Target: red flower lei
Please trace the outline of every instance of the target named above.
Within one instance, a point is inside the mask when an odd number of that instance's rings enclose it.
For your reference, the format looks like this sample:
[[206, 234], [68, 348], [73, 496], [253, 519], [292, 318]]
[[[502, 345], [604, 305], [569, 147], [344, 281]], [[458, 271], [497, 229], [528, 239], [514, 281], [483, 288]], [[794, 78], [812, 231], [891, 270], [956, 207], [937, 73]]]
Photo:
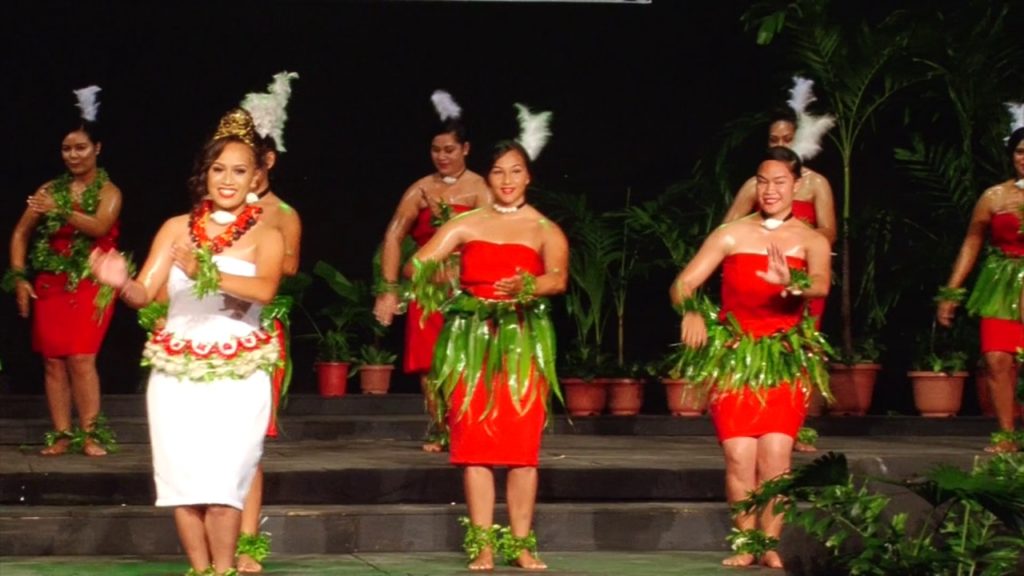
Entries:
[[206, 226], [213, 209], [213, 201], [205, 200], [191, 212], [189, 220], [190, 237], [194, 244], [200, 248], [209, 247], [213, 253], [219, 253], [230, 246], [256, 224], [264, 208], [252, 204], [247, 205], [237, 217], [235, 221], [228, 225], [222, 232], [212, 239], [206, 235]]

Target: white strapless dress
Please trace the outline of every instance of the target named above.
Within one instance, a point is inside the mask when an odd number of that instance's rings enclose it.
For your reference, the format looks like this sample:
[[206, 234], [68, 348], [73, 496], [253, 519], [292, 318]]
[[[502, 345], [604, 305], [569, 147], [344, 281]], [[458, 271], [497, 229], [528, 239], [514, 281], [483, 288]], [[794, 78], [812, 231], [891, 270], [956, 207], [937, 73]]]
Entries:
[[[146, 345], [144, 362], [152, 366], [147, 392], [147, 405], [158, 506], [218, 504], [241, 509], [262, 453], [264, 438], [271, 413], [271, 383], [269, 373], [277, 359], [277, 342], [260, 329], [260, 305], [218, 293], [199, 299], [192, 292], [193, 282], [177, 267], [172, 267], [168, 280], [169, 308], [165, 328], [153, 335]], [[217, 256], [215, 262], [221, 271], [237, 275], [254, 275], [255, 264], [239, 259]]]

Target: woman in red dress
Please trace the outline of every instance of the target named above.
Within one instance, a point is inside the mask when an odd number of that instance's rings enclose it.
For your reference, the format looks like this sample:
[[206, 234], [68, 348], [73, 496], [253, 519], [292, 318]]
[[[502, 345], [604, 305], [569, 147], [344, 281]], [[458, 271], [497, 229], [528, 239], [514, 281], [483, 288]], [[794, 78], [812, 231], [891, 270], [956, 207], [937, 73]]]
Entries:
[[[447, 420], [451, 436], [450, 463], [463, 467], [468, 512], [466, 548], [472, 570], [489, 570], [495, 566], [494, 552], [499, 543], [508, 562], [530, 570], [546, 567], [535, 554], [535, 538], [531, 531], [536, 496], [538, 453], [551, 393], [559, 394], [554, 369], [554, 334], [545, 297], [566, 291], [569, 249], [563, 231], [526, 202], [526, 189], [530, 181], [530, 157], [518, 142], [499, 143], [488, 177], [494, 204], [471, 212], [444, 225], [416, 254], [407, 269], [413, 276], [414, 291], [422, 295], [420, 287], [434, 279], [437, 268], [450, 255], [461, 250], [460, 293], [443, 304], [445, 319], [429, 380], [429, 392], [447, 407]], [[495, 489], [493, 471], [494, 466], [508, 466], [507, 495], [510, 528], [494, 532]], [[435, 308], [428, 297], [420, 302], [429, 310]]]
[[967, 293], [961, 287], [975, 263], [988, 235], [991, 247], [966, 306], [971, 315], [981, 316], [981, 349], [988, 371], [988, 384], [1000, 430], [993, 435], [993, 442], [986, 450], [994, 452], [1017, 452], [1020, 447], [1015, 431], [1015, 390], [1017, 379], [1014, 355], [1024, 347], [1024, 333], [1019, 296], [1024, 288], [1024, 236], [1022, 232], [1021, 213], [1024, 208], [1024, 128], [1017, 128], [1008, 140], [1007, 151], [1013, 166], [1015, 177], [987, 189], [976, 203], [967, 233], [947, 284], [940, 291], [938, 298], [937, 320], [944, 326], [951, 326], [957, 306]]
[[[452, 216], [490, 203], [490, 194], [486, 183], [481, 176], [467, 169], [466, 158], [470, 152], [470, 145], [461, 118], [461, 111], [446, 92], [436, 91], [432, 97], [441, 119], [431, 141], [430, 152], [435, 171], [413, 183], [404, 193], [386, 230], [381, 251], [381, 269], [382, 285], [377, 287], [378, 294], [374, 308], [375, 317], [382, 325], [389, 326], [399, 309], [400, 298], [399, 287], [403, 240], [410, 235], [418, 247], [424, 246], [437, 230], [438, 225]], [[411, 302], [408, 309], [403, 367], [406, 373], [420, 375], [422, 380], [430, 369], [435, 343], [443, 322], [441, 314], [433, 314], [424, 319], [418, 304]], [[443, 446], [432, 432], [422, 448], [428, 452], [439, 452]]]
[[[828, 396], [825, 357], [826, 345], [804, 312], [806, 299], [827, 296], [830, 279], [830, 250], [827, 238], [793, 218], [793, 196], [801, 175], [799, 157], [788, 148], [772, 147], [761, 164], [756, 175], [759, 213], [724, 225], [713, 232], [673, 284], [670, 293], [673, 302], [683, 314], [681, 326], [684, 378], [709, 388], [710, 410], [726, 460], [726, 495], [730, 504], [740, 501], [758, 485], [789, 470], [793, 441], [806, 412], [806, 400], [812, 386], [817, 386]], [[766, 537], [778, 539], [783, 519], [768, 512], [757, 517], [742, 514], [735, 519], [737, 534], [746, 536], [759, 527]], [[696, 292], [721, 264], [723, 271], [721, 312], [714, 311], [708, 302], [703, 304]], [[757, 560], [754, 552], [733, 542], [737, 553], [724, 561], [725, 565], [746, 566]], [[762, 565], [781, 568], [781, 557], [772, 549], [758, 551]]]
[[[816, 99], [811, 91], [812, 82], [798, 77], [791, 92], [790, 109], [777, 112], [771, 120], [768, 133], [768, 147], [781, 146], [793, 149], [800, 156], [802, 163], [817, 155], [821, 148], [819, 142], [824, 133], [833, 124], [829, 116], [817, 117], [808, 115], [807, 106]], [[829, 181], [822, 174], [802, 165], [799, 184], [794, 193], [792, 216], [827, 236], [830, 245], [835, 243], [837, 232], [833, 193]], [[722, 222], [727, 223], [749, 215], [757, 209], [756, 177], [750, 177], [737, 192], [731, 205]], [[824, 297], [808, 300], [809, 313], [816, 319], [816, 326], [820, 328], [826, 301]], [[812, 445], [797, 441], [793, 448], [799, 452], [813, 452], [817, 449]]]
[[[87, 258], [93, 249], [114, 250], [119, 233], [118, 217], [121, 209], [121, 191], [96, 164], [102, 147], [96, 120], [98, 87], [93, 86], [76, 91], [83, 114], [64, 135], [60, 151], [68, 173], [42, 185], [28, 200], [28, 206], [15, 227], [11, 240], [9, 278], [13, 280], [20, 315], [25, 318], [32, 316], [32, 348], [44, 357], [45, 388], [54, 431], [47, 435], [47, 445], [40, 453], [44, 455], [59, 455], [77, 446], [88, 456], [104, 456], [107, 452], [103, 444], [113, 439], [96, 426], [100, 411], [100, 384], [95, 361], [113, 312], [109, 296], [96, 302], [102, 288], [92, 279]], [[72, 424], [72, 403], [80, 420], [76, 431]], [[29, 241], [34, 232], [37, 236], [29, 256]]]

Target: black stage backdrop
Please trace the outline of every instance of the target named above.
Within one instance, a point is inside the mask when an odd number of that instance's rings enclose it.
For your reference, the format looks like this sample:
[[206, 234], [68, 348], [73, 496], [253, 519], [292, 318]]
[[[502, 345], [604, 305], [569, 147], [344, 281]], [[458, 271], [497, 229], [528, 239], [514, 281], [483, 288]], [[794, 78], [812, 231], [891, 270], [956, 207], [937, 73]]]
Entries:
[[[30, 0], [5, 3], [0, 28], [0, 131], [3, 135], [0, 229], [6, 240], [24, 206], [24, 200], [39, 184], [62, 171], [59, 149], [63, 126], [53, 120], [73, 109], [72, 89], [92, 84], [102, 86], [100, 116], [105, 133], [101, 162], [124, 193], [122, 246], [141, 261], [160, 222], [189, 208], [185, 185], [194, 155], [223, 112], [237, 104], [246, 92], [263, 91], [276, 71], [297, 71], [285, 137], [287, 149], [275, 171], [275, 190], [295, 206], [304, 220], [302, 270], [309, 272], [317, 259], [327, 260], [351, 277], [370, 278], [370, 257], [401, 193], [415, 179], [431, 171], [428, 149], [433, 112], [428, 96], [437, 87], [451, 91], [463, 107], [474, 145], [469, 167], [483, 171], [491, 142], [516, 135], [514, 101], [554, 111], [553, 138], [535, 166], [534, 183], [542, 188], [588, 193], [602, 210], [620, 207], [627, 186], [640, 199], [652, 197], [688, 174], [696, 161], [713, 153], [712, 138], [729, 120], [783, 104], [791, 71], [768, 60], [738, 19], [749, 3], [736, 0], [693, 2], [657, 0], [651, 4], [277, 1], [225, 2], [113, 2]], [[633, 289], [628, 326], [630, 354], [641, 359], [659, 355], [677, 335], [677, 322], [665, 298], [670, 274], [653, 276]], [[138, 361], [142, 338], [133, 312], [119, 305], [99, 362], [105, 392], [129, 392], [141, 389]], [[17, 392], [41, 392], [41, 366], [29, 348], [29, 323], [16, 317], [13, 298], [0, 299], [4, 387]], [[299, 345], [294, 390], [313, 391], [311, 349]], [[760, 130], [748, 141], [750, 171], [764, 140]], [[816, 164], [835, 181], [833, 149]], [[313, 290], [308, 296], [315, 310], [326, 294]], [[562, 342], [567, 345], [571, 329], [560, 319]], [[402, 331], [394, 330], [387, 340], [398, 348]], [[398, 389], [415, 390], [415, 382], [403, 379]]]

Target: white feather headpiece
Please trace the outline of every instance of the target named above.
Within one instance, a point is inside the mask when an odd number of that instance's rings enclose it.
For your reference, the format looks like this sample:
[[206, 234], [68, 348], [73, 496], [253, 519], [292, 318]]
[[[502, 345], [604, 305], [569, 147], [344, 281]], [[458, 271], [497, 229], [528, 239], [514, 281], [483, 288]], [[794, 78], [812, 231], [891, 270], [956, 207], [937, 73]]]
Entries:
[[95, 122], [98, 115], [99, 105], [97, 95], [101, 90], [100, 86], [93, 85], [72, 91], [78, 100], [77, 106], [81, 109], [81, 118], [88, 122]]
[[805, 161], [817, 155], [822, 150], [821, 139], [835, 124], [835, 119], [832, 115], [814, 116], [807, 112], [807, 107], [817, 99], [813, 93], [813, 81], [796, 75], [793, 79], [794, 85], [790, 92], [791, 97], [787, 103], [796, 112], [797, 122], [793, 141], [790, 147], [801, 159]]
[[1011, 134], [1018, 129], [1024, 128], [1024, 103], [1016, 102], [1007, 102], [1005, 105], [1011, 116], [1010, 133]]
[[257, 133], [264, 138], [269, 136], [273, 138], [278, 152], [286, 152], [283, 137], [283, 131], [287, 116], [286, 108], [291, 94], [290, 81], [299, 77], [297, 73], [284, 71], [274, 75], [273, 80], [269, 85], [267, 93], [248, 93], [240, 104], [252, 116]]
[[525, 149], [531, 160], [535, 160], [546, 144], [551, 135], [549, 126], [552, 115], [552, 111], [545, 111], [534, 114], [530, 112], [529, 108], [522, 104], [516, 103], [515, 106], [518, 111], [518, 122], [520, 126], [520, 132], [517, 142]]
[[431, 99], [437, 113], [441, 121], [444, 122], [449, 119], [460, 119], [462, 110], [449, 92], [442, 90], [436, 90], [431, 94]]

